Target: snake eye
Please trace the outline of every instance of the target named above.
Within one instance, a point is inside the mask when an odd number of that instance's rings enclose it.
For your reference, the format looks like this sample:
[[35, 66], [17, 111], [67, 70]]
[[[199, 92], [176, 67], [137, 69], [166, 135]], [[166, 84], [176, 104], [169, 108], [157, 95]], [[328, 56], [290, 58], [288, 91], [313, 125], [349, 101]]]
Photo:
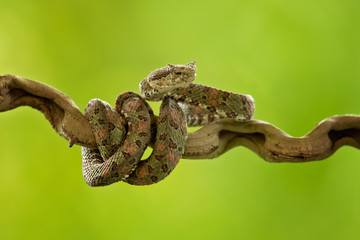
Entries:
[[183, 73], [179, 72], [175, 72], [176, 75], [181, 75]]

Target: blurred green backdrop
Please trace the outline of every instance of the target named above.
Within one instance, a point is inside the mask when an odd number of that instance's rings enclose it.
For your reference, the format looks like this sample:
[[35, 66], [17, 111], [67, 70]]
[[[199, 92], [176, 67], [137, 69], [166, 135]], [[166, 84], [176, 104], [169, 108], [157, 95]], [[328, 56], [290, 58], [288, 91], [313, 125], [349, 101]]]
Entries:
[[[251, 94], [256, 100], [255, 118], [270, 122], [294, 136], [302, 136], [312, 129], [316, 123], [329, 116], [348, 113], [359, 114], [360, 67], [360, 2], [356, 0], [248, 0], [198, 1], [194, 0], [172, 1], [88, 1], [74, 0], [50, 1], [0, 0], [0, 74], [10, 73], [47, 83], [66, 93], [83, 109], [91, 98], [100, 98], [113, 104], [117, 95], [125, 91], [138, 91], [138, 84], [149, 72], [168, 63], [181, 64], [196, 60], [198, 68], [197, 82], [239, 93]], [[182, 160], [173, 173], [161, 183], [147, 187], [135, 187], [120, 182], [104, 188], [89, 188], [82, 179], [80, 147], [68, 148], [68, 143], [54, 132], [41, 113], [26, 107], [0, 114], [0, 239], [241, 239], [359, 239], [360, 209], [360, 151], [353, 148], [344, 147], [328, 160], [303, 164], [269, 164], [245, 148], [236, 148], [217, 159], [200, 161]], [[157, 113], [158, 104], [152, 104]]]

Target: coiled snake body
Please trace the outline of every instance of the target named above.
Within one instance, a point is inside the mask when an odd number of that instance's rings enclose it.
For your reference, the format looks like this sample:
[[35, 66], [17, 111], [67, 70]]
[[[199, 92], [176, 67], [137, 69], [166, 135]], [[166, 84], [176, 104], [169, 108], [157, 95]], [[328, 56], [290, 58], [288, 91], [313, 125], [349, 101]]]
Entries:
[[[113, 108], [107, 103], [98, 99], [94, 99], [89, 102], [85, 110], [85, 116], [90, 122], [98, 147], [94, 149], [82, 147], [83, 175], [86, 182], [91, 186], [104, 186], [121, 180], [134, 185], [148, 185], [158, 182], [168, 176], [176, 166], [184, 152], [184, 146], [187, 135], [187, 126], [197, 126], [206, 124], [222, 118], [231, 118], [238, 121], [246, 121], [252, 118], [254, 111], [254, 99], [249, 95], [236, 94], [202, 85], [192, 83], [196, 75], [195, 61], [185, 65], [169, 65], [151, 72], [140, 84], [140, 92], [146, 100], [162, 102], [156, 127], [150, 125], [155, 122], [153, 113], [150, 107], [142, 97], [132, 92], [126, 92], [119, 95]], [[156, 134], [155, 143], [152, 154], [146, 160], [140, 160], [153, 134]]]

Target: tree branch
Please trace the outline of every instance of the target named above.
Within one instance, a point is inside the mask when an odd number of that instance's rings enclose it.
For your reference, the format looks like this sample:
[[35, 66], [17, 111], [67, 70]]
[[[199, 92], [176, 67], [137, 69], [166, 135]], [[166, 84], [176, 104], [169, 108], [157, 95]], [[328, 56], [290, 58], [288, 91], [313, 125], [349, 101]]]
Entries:
[[[183, 158], [190, 159], [204, 159], [215, 158], [236, 146], [245, 146], [267, 161], [272, 162], [303, 162], [326, 159], [342, 146], [349, 145], [360, 149], [360, 116], [352, 115], [343, 116], [335, 116], [324, 120], [305, 136], [298, 138], [292, 137], [273, 125], [259, 120], [253, 120], [246, 122], [238, 122], [227, 119], [207, 125], [195, 132], [189, 133]], [[0, 112], [9, 110], [21, 106], [29, 106], [41, 111], [58, 134], [68, 140], [71, 145], [76, 144], [88, 147], [95, 148], [96, 144], [89, 124], [77, 106], [67, 95], [52, 87], [42, 83], [10, 75], [0, 76]]]
[[89, 123], [85, 118], [77, 106], [68, 96], [56, 89], [48, 85], [27, 79], [11, 75], [0, 76], [0, 112], [10, 110], [22, 106], [29, 106], [39, 110], [44, 114], [46, 118], [57, 133], [69, 141], [70, 145], [75, 144], [90, 147], [96, 147], [95, 140], [90, 127]]
[[203, 158], [215, 158], [236, 146], [243, 146], [248, 148], [257, 154], [265, 160], [271, 162], [303, 162], [326, 159], [342, 146], [349, 145], [360, 149], [360, 116], [350, 115], [345, 115], [328, 118], [319, 123], [313, 130], [304, 136], [299, 138], [295, 138], [290, 136], [278, 128], [266, 122], [257, 120], [253, 120], [246, 122], [237, 122], [230, 120], [223, 120], [220, 122], [210, 124], [193, 133], [189, 133], [189, 137], [186, 143], [184, 158], [202, 159]]

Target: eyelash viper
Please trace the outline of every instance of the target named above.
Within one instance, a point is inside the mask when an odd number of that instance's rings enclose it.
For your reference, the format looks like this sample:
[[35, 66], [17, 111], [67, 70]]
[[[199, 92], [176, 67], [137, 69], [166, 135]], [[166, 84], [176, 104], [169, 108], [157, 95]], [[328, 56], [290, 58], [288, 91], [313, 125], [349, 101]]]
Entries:
[[[184, 152], [184, 147], [187, 135], [187, 126], [200, 126], [224, 118], [231, 118], [237, 121], [246, 121], [251, 119], [254, 113], [254, 99], [249, 95], [237, 94], [198, 84], [192, 83], [196, 75], [195, 61], [185, 65], [169, 65], [151, 72], [140, 84], [140, 91], [143, 97], [133, 92], [126, 92], [118, 95], [114, 109], [107, 103], [99, 99], [91, 99], [85, 110], [84, 116], [91, 124], [98, 148], [94, 149], [82, 147], [82, 161], [83, 175], [87, 184], [91, 186], [104, 186], [118, 181], [122, 181], [135, 185], [147, 185], [156, 183], [168, 176], [176, 166]], [[144, 99], [151, 101], [162, 101], [156, 127], [151, 125], [156, 122], [152, 110]], [[140, 160], [153, 135], [156, 135], [152, 154], [146, 160]]]

